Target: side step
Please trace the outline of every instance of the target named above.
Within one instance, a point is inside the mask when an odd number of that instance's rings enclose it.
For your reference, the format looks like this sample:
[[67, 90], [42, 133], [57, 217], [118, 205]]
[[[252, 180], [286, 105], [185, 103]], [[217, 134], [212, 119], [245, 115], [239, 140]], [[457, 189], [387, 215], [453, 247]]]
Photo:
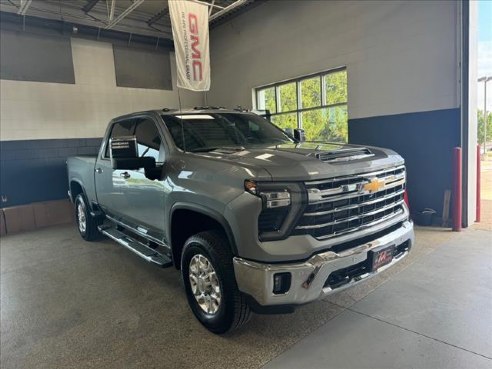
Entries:
[[112, 239], [136, 254], [146, 260], [153, 263], [158, 265], [163, 268], [169, 267], [173, 265], [172, 260], [167, 256], [162, 254], [127, 235], [122, 232], [118, 231], [115, 227], [110, 227], [102, 225], [98, 227], [98, 228], [101, 233]]

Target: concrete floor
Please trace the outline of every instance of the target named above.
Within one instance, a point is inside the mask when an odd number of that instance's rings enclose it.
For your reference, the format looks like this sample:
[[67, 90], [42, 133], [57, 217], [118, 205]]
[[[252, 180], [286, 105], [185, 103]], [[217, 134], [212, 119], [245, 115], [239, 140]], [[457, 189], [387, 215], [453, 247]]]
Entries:
[[1, 238], [1, 365], [2, 369], [19, 368], [205, 368], [356, 368], [414, 367], [425, 368], [476, 368], [492, 366], [492, 269], [492, 232], [471, 229], [457, 235], [445, 230], [421, 229], [417, 230], [417, 242], [412, 252], [402, 263], [376, 277], [353, 288], [301, 308], [294, 314], [281, 316], [254, 316], [251, 322], [241, 330], [224, 336], [211, 335], [197, 322], [188, 308], [178, 272], [173, 269], [157, 269], [108, 239], [93, 244], [82, 241], [73, 226], [62, 226]]

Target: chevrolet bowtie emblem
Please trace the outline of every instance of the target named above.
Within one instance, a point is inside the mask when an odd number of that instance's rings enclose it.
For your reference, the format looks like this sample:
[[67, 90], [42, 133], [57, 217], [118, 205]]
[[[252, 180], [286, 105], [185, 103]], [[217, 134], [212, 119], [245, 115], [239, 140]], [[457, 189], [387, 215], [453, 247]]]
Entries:
[[385, 188], [385, 181], [377, 178], [372, 178], [370, 181], [362, 186], [361, 192], [369, 192], [371, 193], [379, 191]]

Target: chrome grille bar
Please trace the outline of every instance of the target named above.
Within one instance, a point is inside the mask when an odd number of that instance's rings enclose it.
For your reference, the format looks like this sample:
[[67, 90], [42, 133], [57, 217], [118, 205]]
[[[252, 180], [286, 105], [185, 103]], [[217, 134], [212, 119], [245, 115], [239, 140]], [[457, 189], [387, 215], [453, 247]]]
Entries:
[[[372, 193], [368, 191], [358, 192], [357, 189], [352, 189], [343, 193], [343, 190], [340, 195], [337, 196], [325, 197], [331, 195], [331, 194], [327, 192], [331, 190], [322, 190], [310, 188], [308, 191], [308, 200], [310, 204], [315, 203], [320, 203], [334, 201], [342, 199], [347, 199], [357, 197], [366, 194]], [[402, 179], [400, 179], [394, 182], [391, 182], [385, 186], [385, 190], [405, 184], [405, 177]]]
[[398, 207], [398, 206], [403, 204], [403, 200], [399, 201], [370, 212], [364, 213], [360, 215], [333, 221], [331, 222], [321, 224], [301, 226], [297, 226], [296, 229], [315, 229], [322, 228], [346, 222], [350, 222], [354, 220], [362, 219], [368, 216], [375, 215], [381, 212], [383, 212], [392, 208]]
[[337, 232], [323, 236], [317, 237], [318, 239], [323, 240], [324, 240], [345, 234], [351, 233], [372, 227], [376, 225], [384, 222], [404, 213], [404, 209], [400, 208], [396, 212], [389, 215], [383, 217], [372, 222], [356, 227], [347, 229], [343, 231]]
[[[327, 215], [333, 213], [359, 208], [366, 205], [370, 205], [375, 204], [400, 196], [404, 194], [404, 190], [401, 190], [395, 193], [392, 193], [383, 197], [363, 202], [359, 204], [344, 206], [330, 210], [317, 212], [304, 213], [304, 216], [316, 216]], [[348, 197], [343, 197], [346, 198]]]

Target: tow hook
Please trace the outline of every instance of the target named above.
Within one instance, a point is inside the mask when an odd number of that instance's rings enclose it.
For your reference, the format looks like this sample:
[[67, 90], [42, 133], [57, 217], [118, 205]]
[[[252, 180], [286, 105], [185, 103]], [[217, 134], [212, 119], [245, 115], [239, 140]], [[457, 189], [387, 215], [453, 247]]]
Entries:
[[315, 278], [321, 268], [321, 265], [317, 265], [313, 271], [308, 277], [307, 279], [302, 285], [303, 288], [308, 289], [311, 285]]

